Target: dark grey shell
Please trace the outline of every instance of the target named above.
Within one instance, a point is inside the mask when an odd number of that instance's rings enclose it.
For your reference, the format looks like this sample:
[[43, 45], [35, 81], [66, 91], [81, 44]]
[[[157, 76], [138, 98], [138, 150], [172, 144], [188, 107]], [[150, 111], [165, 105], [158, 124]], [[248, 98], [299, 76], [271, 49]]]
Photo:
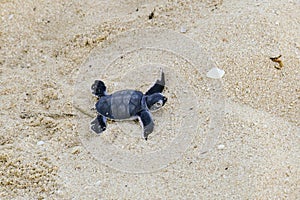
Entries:
[[121, 120], [124, 119], [128, 119], [138, 115], [136, 114], [144, 108], [142, 101], [144, 101], [143, 96], [144, 96], [142, 92], [133, 90], [122, 90], [106, 96], [102, 96], [96, 104], [96, 108], [97, 112], [106, 117], [112, 119], [117, 119]]

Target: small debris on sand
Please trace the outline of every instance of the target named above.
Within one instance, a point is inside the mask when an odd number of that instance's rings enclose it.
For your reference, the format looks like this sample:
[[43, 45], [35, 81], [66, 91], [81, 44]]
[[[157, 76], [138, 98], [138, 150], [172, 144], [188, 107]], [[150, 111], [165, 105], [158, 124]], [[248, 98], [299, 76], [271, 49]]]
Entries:
[[270, 59], [274, 62], [278, 63], [280, 65], [275, 65], [274, 67], [279, 70], [283, 68], [283, 63], [280, 59], [282, 55], [280, 55], [276, 57], [270, 57]]
[[216, 67], [213, 67], [213, 68], [209, 70], [206, 76], [210, 78], [217, 79], [221, 78], [223, 77], [225, 73], [224, 70], [220, 69]]

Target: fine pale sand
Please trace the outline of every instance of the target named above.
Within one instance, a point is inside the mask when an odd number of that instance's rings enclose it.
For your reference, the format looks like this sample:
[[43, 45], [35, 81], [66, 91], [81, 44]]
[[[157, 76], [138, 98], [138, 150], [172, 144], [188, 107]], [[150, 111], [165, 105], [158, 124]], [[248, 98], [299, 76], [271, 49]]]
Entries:
[[[156, 1], [53, 1], [1, 1], [0, 48], [0, 199], [300, 199], [300, 153], [299, 149], [300, 117], [300, 4], [299, 0], [257, 1], [246, 0]], [[156, 126], [148, 141], [143, 141], [140, 136], [141, 128], [135, 121], [108, 122], [108, 130], [98, 137], [89, 132], [89, 122], [96, 113], [92, 108], [96, 99], [90, 95], [89, 87], [97, 77], [105, 81], [109, 92], [130, 88], [146, 91], [159, 76], [161, 68], [165, 71], [167, 84], [165, 94], [169, 100], [163, 109], [153, 114]], [[220, 80], [209, 80], [204, 74], [215, 65], [225, 71], [225, 76]], [[283, 66], [278, 70], [279, 64], [269, 58], [280, 56]]]

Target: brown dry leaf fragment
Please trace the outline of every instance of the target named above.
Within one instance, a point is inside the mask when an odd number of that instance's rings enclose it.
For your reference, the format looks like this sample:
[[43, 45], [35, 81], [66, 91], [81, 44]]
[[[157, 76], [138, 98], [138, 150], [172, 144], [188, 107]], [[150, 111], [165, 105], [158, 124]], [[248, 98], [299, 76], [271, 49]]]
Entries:
[[270, 59], [274, 62], [278, 63], [280, 65], [278, 66], [275, 65], [274, 67], [279, 70], [282, 69], [283, 65], [283, 63], [280, 59], [282, 55], [280, 55], [276, 57], [270, 57]]

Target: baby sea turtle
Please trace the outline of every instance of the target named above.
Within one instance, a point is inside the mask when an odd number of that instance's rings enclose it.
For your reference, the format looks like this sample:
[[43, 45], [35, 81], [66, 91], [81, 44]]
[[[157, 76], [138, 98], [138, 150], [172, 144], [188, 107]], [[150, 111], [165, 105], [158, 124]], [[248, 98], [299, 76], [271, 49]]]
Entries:
[[99, 97], [99, 101], [95, 105], [96, 109], [98, 113], [97, 117], [91, 122], [91, 128], [95, 133], [99, 134], [106, 130], [106, 118], [112, 119], [114, 120], [139, 119], [140, 122], [143, 128], [143, 137], [146, 141], [149, 135], [154, 130], [154, 125], [150, 111], [155, 111], [159, 109], [165, 105], [167, 98], [164, 96], [162, 94], [165, 84], [164, 72], [161, 72], [161, 80], [157, 80], [155, 84], [144, 94], [142, 92], [135, 90], [121, 90], [109, 95], [106, 92], [106, 87], [104, 83], [100, 80], [95, 80], [94, 84], [91, 87], [92, 92], [95, 96]]

